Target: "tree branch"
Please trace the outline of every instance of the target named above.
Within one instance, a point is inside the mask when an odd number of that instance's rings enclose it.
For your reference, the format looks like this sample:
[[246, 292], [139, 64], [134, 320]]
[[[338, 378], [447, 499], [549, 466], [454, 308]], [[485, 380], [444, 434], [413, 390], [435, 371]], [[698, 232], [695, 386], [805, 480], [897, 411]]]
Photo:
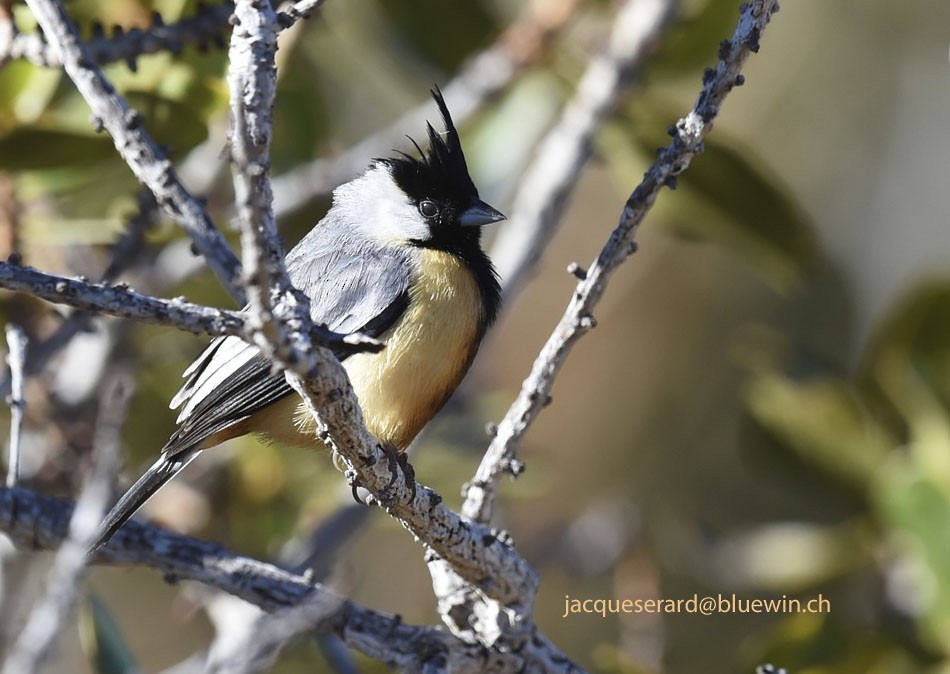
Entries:
[[305, 328], [310, 324], [309, 299], [293, 287], [283, 263], [283, 252], [272, 207], [272, 196], [269, 174], [269, 152], [272, 124], [272, 112], [276, 90], [277, 15], [269, 4], [248, 0], [238, 0], [235, 10], [235, 24], [230, 45], [228, 78], [231, 95], [231, 154], [236, 202], [250, 318], [255, 335], [255, 342], [265, 355], [286, 365], [298, 359], [298, 351], [306, 348]]
[[[311, 601], [341, 601], [321, 585], [313, 582], [306, 576], [291, 573], [269, 564], [230, 552], [218, 544], [200, 541], [133, 520], [126, 524], [94, 558], [93, 563], [120, 565], [145, 565], [163, 573], [167, 581], [194, 580], [241, 598], [269, 612], [290, 608]], [[481, 672], [503, 674], [515, 674], [523, 670], [523, 662], [517, 654], [492, 653], [477, 645], [465, 644], [440, 629], [405, 624], [397, 617], [344, 600], [336, 614], [314, 626], [333, 631], [350, 647], [407, 672], [424, 672], [429, 662], [447, 662], [446, 669], [464, 674]], [[67, 535], [74, 504], [23, 489], [0, 487], [0, 527], [20, 549], [53, 550], [59, 547]]]
[[[233, 10], [233, 4], [228, 2], [210, 7], [200, 4], [195, 15], [166, 25], [157, 11], [152, 15], [153, 26], [143, 29], [116, 30], [112, 36], [101, 35], [101, 31], [85, 44], [87, 52], [92, 61], [100, 65], [124, 62], [135, 71], [137, 59], [144, 55], [165, 51], [175, 54], [180, 53], [187, 44], [205, 45], [208, 41], [219, 40], [230, 27], [228, 22]], [[47, 43], [41, 33], [17, 33], [11, 30], [11, 36], [7, 41], [0, 37], [0, 67], [9, 60], [21, 59], [42, 67], [62, 67], [64, 63], [56, 47]]]
[[703, 86], [692, 111], [672, 128], [673, 141], [659, 152], [658, 157], [627, 201], [619, 223], [588, 271], [577, 273], [582, 276], [562, 317], [542, 350], [520, 392], [500, 424], [473, 481], [467, 490], [463, 512], [477, 521], [489, 522], [498, 478], [516, 461], [518, 448], [525, 433], [549, 400], [553, 383], [573, 345], [597, 324], [591, 313], [603, 294], [611, 274], [637, 248], [634, 238], [638, 226], [664, 186], [675, 187], [675, 177], [687, 168], [693, 157], [702, 151], [702, 138], [708, 133], [726, 95], [744, 81], [740, 71], [749, 53], [758, 50], [760, 37], [777, 5], [776, 0], [758, 0], [742, 5], [738, 26], [731, 39], [722, 43], [719, 62], [715, 69], [707, 69], [703, 78]]
[[[166, 25], [157, 11], [153, 13], [151, 27], [123, 30], [118, 26], [111, 36], [102, 35], [101, 26], [94, 30], [94, 35], [86, 44], [88, 55], [98, 66], [124, 61], [132, 70], [136, 70], [138, 57], [165, 51], [178, 55], [186, 45], [198, 45], [201, 49], [209, 42], [219, 42], [230, 29], [230, 20], [234, 7], [233, 2], [227, 0], [218, 5], [210, 6], [199, 4], [195, 14]], [[62, 67], [64, 63], [56, 48], [48, 43], [42, 33], [18, 33], [10, 17], [0, 16], [0, 68], [11, 60], [25, 60], [41, 67]], [[277, 15], [281, 30], [288, 28], [309, 15], [322, 4], [324, 0], [302, 0], [291, 4]]]
[[291, 28], [298, 20], [309, 18], [312, 12], [319, 8], [324, 4], [325, 0], [299, 0], [296, 2], [290, 3], [287, 7], [278, 12], [276, 16], [280, 29]]
[[[328, 594], [307, 600], [299, 605], [269, 614], [259, 614], [246, 627], [246, 638], [236, 639], [234, 633], [224, 634], [219, 630], [218, 637], [213, 644], [204, 670], [205, 674], [256, 674], [269, 670], [282, 649], [290, 639], [311, 631], [331, 618], [343, 604], [343, 599]], [[230, 602], [239, 602], [235, 598], [218, 595]], [[245, 609], [247, 604], [241, 604]]]
[[[217, 336], [233, 335], [252, 342], [253, 330], [247, 323], [247, 313], [196, 305], [179, 298], [165, 300], [138, 293], [121, 284], [113, 286], [91, 283], [44, 273], [29, 267], [0, 261], [0, 288], [25, 292], [45, 300], [79, 309], [152, 324], [170, 326], [190, 333]], [[339, 353], [377, 352], [384, 346], [379, 341], [356, 333], [345, 335], [331, 331], [322, 326], [311, 325], [310, 339]]]

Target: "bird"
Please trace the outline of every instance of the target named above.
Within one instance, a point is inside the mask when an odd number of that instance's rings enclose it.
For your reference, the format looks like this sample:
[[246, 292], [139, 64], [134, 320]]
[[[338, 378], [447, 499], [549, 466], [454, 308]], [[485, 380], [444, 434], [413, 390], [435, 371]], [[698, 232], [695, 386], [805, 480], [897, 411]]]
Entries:
[[[430, 92], [441, 114], [444, 133], [427, 123], [429, 146], [427, 153], [410, 137], [418, 156], [397, 152], [391, 157], [373, 159], [363, 174], [335, 188], [328, 213], [285, 256], [286, 269], [293, 285], [309, 297], [313, 321], [339, 333], [363, 333], [385, 344], [380, 352], [339, 355], [364, 414], [366, 426], [387, 450], [399, 457], [423, 427], [441, 409], [469, 369], [482, 340], [498, 313], [502, 297], [498, 277], [481, 244], [481, 227], [506, 219], [503, 214], [482, 200], [468, 170], [459, 135], [439, 87]], [[160, 489], [202, 451], [241, 435], [256, 434], [283, 445], [321, 447], [312, 416], [284, 377], [256, 347], [233, 335], [215, 338], [181, 375], [186, 380], [169, 405], [180, 410], [176, 428], [153, 465], [127, 490], [102, 521], [91, 552], [99, 549]]]

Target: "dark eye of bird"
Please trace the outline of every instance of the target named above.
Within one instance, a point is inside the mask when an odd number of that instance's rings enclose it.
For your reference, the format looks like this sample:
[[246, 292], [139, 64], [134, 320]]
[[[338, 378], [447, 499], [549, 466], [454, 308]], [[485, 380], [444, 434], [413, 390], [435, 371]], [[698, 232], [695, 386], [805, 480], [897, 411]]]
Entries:
[[437, 205], [433, 201], [429, 200], [422, 200], [419, 205], [419, 210], [422, 215], [427, 218], [431, 218], [438, 214], [439, 210]]

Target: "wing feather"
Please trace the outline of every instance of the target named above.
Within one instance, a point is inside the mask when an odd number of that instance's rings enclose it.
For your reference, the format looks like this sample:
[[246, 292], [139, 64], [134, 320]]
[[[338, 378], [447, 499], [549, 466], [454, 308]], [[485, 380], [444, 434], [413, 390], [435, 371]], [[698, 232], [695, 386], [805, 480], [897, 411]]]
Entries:
[[[287, 256], [287, 268], [292, 281], [311, 298], [311, 318], [338, 332], [362, 332], [377, 337], [388, 329], [409, 306], [410, 259], [405, 254], [367, 245], [361, 249], [340, 238], [331, 246], [321, 231], [327, 228], [321, 222]], [[293, 392], [282, 373], [272, 371], [271, 363], [256, 348], [235, 337], [215, 338], [182, 375], [187, 379], [172, 401], [171, 407], [181, 407], [179, 426], [162, 451], [172, 455], [189, 450], [216, 433], [242, 421]]]

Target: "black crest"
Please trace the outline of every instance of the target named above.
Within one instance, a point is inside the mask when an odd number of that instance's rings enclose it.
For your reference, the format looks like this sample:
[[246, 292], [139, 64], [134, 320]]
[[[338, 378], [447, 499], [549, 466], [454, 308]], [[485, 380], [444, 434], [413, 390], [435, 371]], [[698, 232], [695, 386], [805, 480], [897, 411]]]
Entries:
[[392, 167], [392, 176], [409, 197], [415, 200], [434, 199], [438, 201], [466, 203], [479, 194], [469, 174], [458, 133], [440, 90], [436, 87], [431, 93], [440, 111], [445, 129], [444, 133], [438, 132], [431, 124], [427, 124], [429, 143], [428, 152], [424, 151], [413, 141], [420, 153], [418, 159], [402, 152], [400, 157], [376, 160]]

